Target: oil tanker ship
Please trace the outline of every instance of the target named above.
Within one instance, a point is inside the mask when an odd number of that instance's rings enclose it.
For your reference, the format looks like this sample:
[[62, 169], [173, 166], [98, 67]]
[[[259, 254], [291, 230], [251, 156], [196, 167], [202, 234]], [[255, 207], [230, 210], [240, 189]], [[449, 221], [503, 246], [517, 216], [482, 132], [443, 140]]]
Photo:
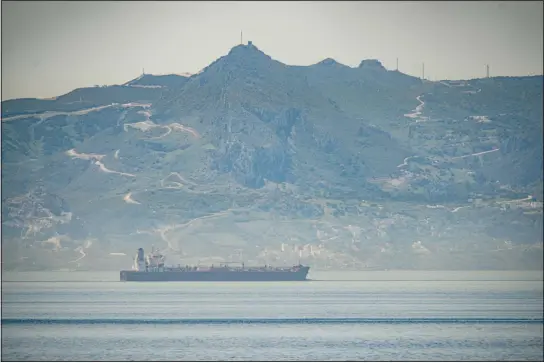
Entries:
[[307, 275], [310, 267], [299, 264], [291, 267], [272, 267], [268, 266], [256, 267], [247, 267], [242, 263], [240, 267], [232, 267], [227, 264], [223, 264], [219, 266], [200, 267], [194, 266], [165, 266], [165, 256], [155, 249], [149, 254], [145, 256], [143, 248], [139, 248], [134, 260], [133, 270], [120, 270], [120, 281], [127, 281], [159, 282], [170, 281], [303, 281], [307, 280]]

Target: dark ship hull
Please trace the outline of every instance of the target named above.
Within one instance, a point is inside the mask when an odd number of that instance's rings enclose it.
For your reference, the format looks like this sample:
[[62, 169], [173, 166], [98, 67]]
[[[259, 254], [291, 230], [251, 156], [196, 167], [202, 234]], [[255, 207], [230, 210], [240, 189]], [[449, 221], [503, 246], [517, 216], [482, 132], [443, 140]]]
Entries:
[[303, 281], [307, 280], [307, 275], [309, 271], [309, 267], [303, 266], [296, 270], [258, 270], [254, 271], [250, 270], [230, 270], [224, 269], [188, 271], [143, 271], [125, 270], [120, 272], [120, 281], [127, 281], [157, 282], [180, 281]]

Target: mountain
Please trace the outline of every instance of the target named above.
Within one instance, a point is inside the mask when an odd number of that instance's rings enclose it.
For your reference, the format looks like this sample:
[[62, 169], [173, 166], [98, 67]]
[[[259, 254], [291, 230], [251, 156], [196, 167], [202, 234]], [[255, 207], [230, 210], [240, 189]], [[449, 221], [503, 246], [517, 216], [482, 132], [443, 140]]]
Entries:
[[317, 268], [486, 269], [542, 268], [542, 76], [431, 82], [385, 69], [378, 60], [363, 60], [357, 68], [347, 67], [330, 58], [310, 66], [289, 66], [271, 58], [252, 44], [237, 46], [195, 75], [141, 76], [122, 85], [78, 89], [52, 100], [22, 99], [2, 102], [2, 237], [3, 269], [118, 269], [130, 266], [131, 256], [138, 247], [150, 248], [152, 244], [166, 251], [170, 263], [231, 260], [241, 254], [246, 262], [282, 264], [299, 260]]

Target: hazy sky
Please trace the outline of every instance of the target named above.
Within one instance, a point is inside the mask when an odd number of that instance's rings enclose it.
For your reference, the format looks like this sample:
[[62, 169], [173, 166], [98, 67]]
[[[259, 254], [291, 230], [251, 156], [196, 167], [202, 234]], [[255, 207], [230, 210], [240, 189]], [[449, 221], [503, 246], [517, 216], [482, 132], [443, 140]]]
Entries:
[[356, 66], [362, 59], [377, 58], [389, 69], [394, 69], [398, 56], [400, 71], [420, 77], [422, 62], [425, 62], [425, 74], [432, 79], [465, 79], [485, 76], [485, 64], [490, 63], [491, 75], [523, 75], [543, 73], [543, 2], [251, 2], [14, 2], [2, 1], [2, 99], [57, 96], [78, 87], [123, 83], [138, 76], [143, 71], [155, 74], [197, 72], [238, 44], [243, 29], [244, 41], [250, 40], [265, 53], [286, 64], [309, 65], [329, 57], [347, 65]]

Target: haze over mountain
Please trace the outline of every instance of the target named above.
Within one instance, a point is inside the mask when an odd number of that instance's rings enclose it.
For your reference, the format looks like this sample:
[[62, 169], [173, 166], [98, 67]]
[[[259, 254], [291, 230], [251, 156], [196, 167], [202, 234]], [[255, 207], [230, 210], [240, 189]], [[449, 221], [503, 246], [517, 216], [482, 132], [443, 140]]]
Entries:
[[[273, 59], [251, 44], [237, 46], [195, 75], [144, 76], [121, 85], [78, 89], [51, 100], [19, 99], [2, 102], [2, 239], [3, 269], [72, 268], [127, 268], [138, 246], [148, 250], [152, 244], [166, 251], [170, 264], [240, 259], [257, 263], [285, 264], [298, 260], [318, 268], [479, 269], [542, 268], [542, 95], [543, 77], [499, 77], [461, 81], [429, 82], [383, 67], [379, 60], [364, 60], [354, 69], [329, 58], [310, 66], [289, 66]], [[109, 255], [121, 252], [131, 256]]]

